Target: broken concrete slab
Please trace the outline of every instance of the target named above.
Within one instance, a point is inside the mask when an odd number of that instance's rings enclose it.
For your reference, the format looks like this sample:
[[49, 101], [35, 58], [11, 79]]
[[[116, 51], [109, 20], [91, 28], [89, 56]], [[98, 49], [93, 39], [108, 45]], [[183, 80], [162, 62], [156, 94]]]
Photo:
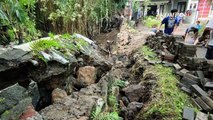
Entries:
[[196, 84], [194, 85], [192, 85], [191, 88], [193, 92], [197, 95], [201, 97], [202, 96], [207, 96], [208, 94]]
[[186, 93], [190, 95], [192, 94], [192, 91], [189, 89], [183, 86], [180, 88], [180, 89]]
[[194, 120], [195, 116], [195, 114], [194, 109], [188, 107], [184, 107], [183, 114], [183, 120]]
[[195, 100], [199, 105], [199, 107], [200, 105], [202, 109], [208, 112], [210, 112], [212, 109], [199, 97], [198, 96]]
[[192, 102], [193, 105], [197, 107], [199, 111], [200, 111], [204, 110], [202, 108], [197, 102], [194, 98], [191, 98]]
[[213, 82], [208, 82], [203, 86], [206, 88], [213, 89]]
[[182, 69], [182, 71], [181, 69], [179, 75], [182, 76], [184, 76], [184, 74], [189, 72], [190, 71], [186, 69]]
[[178, 64], [173, 64], [173, 66], [175, 69], [176, 70], [181, 70], [183, 68]]
[[208, 120], [208, 115], [202, 112], [197, 112], [197, 114], [195, 120]]
[[179, 48], [179, 54], [182, 54], [180, 55], [185, 56], [194, 57], [196, 54], [197, 49], [195, 45], [188, 44], [183, 42], [179, 42], [179, 46], [180, 50]]
[[198, 77], [193, 75], [189, 73], [185, 73], [184, 76], [185, 77], [189, 79], [197, 82], [198, 84], [200, 81]]
[[213, 108], [213, 100], [207, 96], [201, 96], [201, 98], [212, 110]]
[[205, 77], [203, 71], [196, 71], [197, 74], [200, 80], [203, 80]]
[[190, 79], [184, 76], [180, 81], [181, 83], [185, 85], [189, 88], [193, 85], [198, 84], [198, 82]]

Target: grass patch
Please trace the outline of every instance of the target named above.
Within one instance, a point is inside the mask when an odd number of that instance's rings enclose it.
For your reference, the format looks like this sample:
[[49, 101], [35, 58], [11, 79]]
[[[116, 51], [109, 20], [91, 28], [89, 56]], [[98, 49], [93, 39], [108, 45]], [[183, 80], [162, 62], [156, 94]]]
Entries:
[[5, 98], [0, 97], [0, 103], [4, 102], [5, 100]]
[[[190, 100], [190, 97], [179, 89], [176, 85], [178, 82], [178, 81], [177, 77], [173, 74], [172, 69], [173, 68], [165, 67], [159, 64], [148, 68], [147, 67], [147, 71], [152, 71], [153, 74], [154, 72], [158, 80], [157, 81], [157, 87], [154, 88], [153, 93], [152, 100], [145, 108], [141, 116], [140, 114], [140, 117], [144, 119], [152, 119], [153, 115], [160, 115], [163, 119], [174, 120], [181, 120], [182, 118], [182, 113], [184, 106], [193, 107]], [[155, 54], [152, 50], [145, 46], [143, 46], [142, 51], [143, 55], [147, 57], [150, 55], [154, 55]]]
[[147, 58], [149, 60], [159, 60], [157, 57], [157, 55], [154, 51], [153, 53], [153, 49], [152, 51], [149, 47], [145, 46], [143, 46], [141, 49], [143, 56]]
[[161, 20], [158, 20], [154, 17], [147, 17], [146, 19], [145, 17], [144, 23], [146, 24], [143, 24], [147, 27], [152, 28], [154, 26], [158, 26], [156, 27], [160, 26], [161, 22]]

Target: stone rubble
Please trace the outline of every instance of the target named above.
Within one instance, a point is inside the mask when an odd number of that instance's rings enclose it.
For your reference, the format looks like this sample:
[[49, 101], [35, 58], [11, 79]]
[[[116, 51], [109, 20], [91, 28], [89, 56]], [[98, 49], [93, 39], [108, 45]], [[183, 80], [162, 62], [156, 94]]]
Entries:
[[[209, 115], [205, 115], [213, 112], [213, 101], [212, 92], [213, 84], [212, 86], [213, 80], [213, 64], [212, 60], [208, 60], [204, 58], [199, 58], [199, 55], [197, 51], [198, 50], [196, 46], [190, 44], [184, 43], [182, 38], [177, 36], [166, 36], [161, 33], [157, 33], [156, 35], [149, 36], [146, 41], [146, 45], [155, 50], [158, 55], [159, 56], [160, 56], [162, 61], [167, 61], [172, 62], [174, 70], [174, 74], [175, 72], [180, 78], [180, 83], [177, 83], [181, 90], [182, 90], [192, 97], [192, 100], [197, 107], [204, 113], [198, 112], [196, 117], [195, 117], [184, 112], [183, 117], [183, 119], [192, 120], [197, 119], [195, 120], [207, 119]], [[184, 111], [186, 111], [187, 112], [188, 111], [184, 109]], [[204, 54], [206, 53], [201, 53]]]
[[102, 95], [101, 92], [101, 88], [97, 85], [99, 81], [112, 67], [112, 63], [107, 60], [98, 49], [96, 49], [89, 45], [84, 47], [81, 46], [80, 52], [73, 54], [68, 54], [65, 56], [62, 52], [58, 50], [52, 49], [48, 51], [42, 51], [42, 54], [47, 61], [46, 63], [35, 57], [33, 53], [30, 50], [30, 42], [25, 45], [17, 46], [14, 48], [9, 49], [1, 52], [0, 57], [0, 105], [0, 120], [16, 120], [18, 117], [22, 120], [38, 120], [47, 119], [62, 120], [60, 119], [69, 120], [67, 119], [76, 120], [85, 120], [89, 118], [91, 110], [96, 103], [98, 99], [100, 99]]

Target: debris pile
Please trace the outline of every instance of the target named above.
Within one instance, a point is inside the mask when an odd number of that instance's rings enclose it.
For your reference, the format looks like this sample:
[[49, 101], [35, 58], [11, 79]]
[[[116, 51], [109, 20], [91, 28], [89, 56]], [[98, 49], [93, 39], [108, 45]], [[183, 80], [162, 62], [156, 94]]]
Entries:
[[[212, 62], [211, 60], [207, 60], [204, 58], [200, 58], [196, 57], [196, 54], [197, 50], [196, 46], [190, 44], [184, 43], [183, 39], [181, 37], [165, 36], [161, 34], [157, 34], [153, 36], [149, 36], [147, 39], [146, 44], [147, 45], [158, 53], [162, 60], [164, 60], [172, 62], [176, 62], [182, 65], [180, 66], [189, 70], [193, 70], [212, 71]], [[203, 54], [205, 54], [204, 52]]]
[[[175, 72], [179, 77], [180, 79], [180, 83], [179, 81], [178, 85], [182, 91], [186, 92], [189, 96], [190, 95], [192, 100], [199, 109], [202, 112], [198, 112], [196, 116], [193, 109], [187, 108], [186, 107], [183, 111], [183, 119], [190, 120], [198, 119], [202, 118], [203, 120], [206, 119], [212, 119], [213, 107], [213, 62], [212, 60], [208, 60], [204, 58], [198, 57], [200, 55], [197, 55], [198, 51], [196, 46], [190, 44], [184, 43], [184, 41], [181, 37], [175, 36], [177, 37], [171, 36], [165, 36], [161, 33], [157, 33], [156, 35], [150, 36], [148, 37], [146, 41], [146, 45], [153, 49], [158, 55], [161, 59], [161, 61], [169, 61], [167, 62], [159, 62], [162, 63], [166, 63], [168, 67], [169, 66], [173, 67]], [[201, 54], [205, 54], [207, 53], [203, 53]], [[157, 63], [156, 61], [154, 64]], [[149, 62], [152, 63], [152, 61]]]
[[[107, 61], [100, 51], [96, 47], [94, 42], [78, 34], [74, 37], [66, 36], [55, 36], [55, 38], [49, 38], [36, 41], [17, 46], [1, 53], [0, 58], [0, 119], [4, 120], [23, 119], [23, 120], [32, 118], [41, 120], [50, 118], [55, 119], [58, 112], [58, 119], [62, 119], [65, 114], [68, 119], [81, 119], [90, 116], [90, 111], [100, 97], [100, 87], [96, 86], [100, 79], [110, 70], [112, 66], [111, 62]], [[98, 95], [94, 94], [98, 92]]]

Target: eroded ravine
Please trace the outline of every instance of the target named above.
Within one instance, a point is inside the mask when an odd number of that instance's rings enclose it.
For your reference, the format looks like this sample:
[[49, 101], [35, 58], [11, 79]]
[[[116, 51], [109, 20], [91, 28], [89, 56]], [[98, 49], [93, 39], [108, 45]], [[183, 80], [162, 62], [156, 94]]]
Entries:
[[[132, 34], [130, 28], [128, 28], [126, 24], [122, 26], [117, 38], [117, 33], [112, 33], [114, 37], [108, 37], [113, 39], [115, 48], [112, 56], [106, 55], [106, 51], [101, 49], [101, 51], [85, 46], [85, 42], [75, 43], [75, 45], [84, 47], [78, 47], [77, 52], [73, 55], [71, 55], [66, 47], [62, 49], [61, 48], [45, 50], [40, 54], [49, 61], [45, 62], [35, 57], [31, 50], [30, 45], [22, 45], [7, 51], [0, 55], [2, 63], [1, 64], [0, 76], [1, 82], [0, 101], [1, 103], [0, 108], [1, 119], [5, 120], [10, 119], [20, 119], [24, 120], [30, 118], [37, 120], [48, 119], [52, 119], [57, 120], [61, 119], [65, 120], [70, 119], [74, 120], [81, 119], [98, 119], [91, 115], [92, 114], [95, 106], [99, 106], [99, 103], [104, 103], [105, 107], [102, 108], [103, 112], [110, 112], [114, 111], [110, 107], [106, 107], [109, 101], [109, 93], [113, 99], [115, 95], [119, 106], [115, 105], [120, 109], [120, 105], [125, 105], [127, 110], [123, 110], [121, 116], [127, 119], [131, 119], [128, 117], [133, 117], [132, 112], [133, 107], [137, 106], [141, 108], [143, 104], [142, 103], [148, 100], [147, 90], [146, 85], [140, 85], [138, 79], [143, 75], [142, 73], [144, 69], [138, 64], [133, 52], [141, 45], [145, 39], [145, 35], [141, 37], [141, 33], [136, 31]], [[132, 88], [135, 88], [135, 84], [138, 88], [138, 90], [143, 90], [146, 97], [133, 98], [130, 102], [131, 94], [136, 97], [132, 92]], [[129, 80], [131, 84], [129, 88], [124, 88], [119, 90], [118, 86], [112, 86], [111, 84], [118, 80], [122, 87], [126, 86], [128, 82], [124, 82]], [[48, 42], [44, 40], [45, 44], [55, 44], [55, 41]], [[38, 49], [40, 43], [32, 44]], [[66, 42], [67, 37], [61, 37], [62, 41]], [[134, 78], [135, 82], [131, 82]], [[122, 102], [124, 99], [126, 103]], [[126, 96], [130, 95], [129, 98]]]

